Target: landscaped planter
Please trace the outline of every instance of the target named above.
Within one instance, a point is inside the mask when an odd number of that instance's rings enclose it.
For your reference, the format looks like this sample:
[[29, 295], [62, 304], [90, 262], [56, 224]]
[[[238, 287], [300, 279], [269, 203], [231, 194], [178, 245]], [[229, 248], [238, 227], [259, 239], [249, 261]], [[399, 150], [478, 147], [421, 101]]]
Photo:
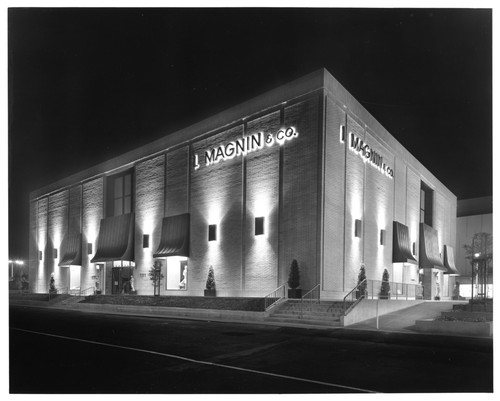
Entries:
[[424, 320], [416, 320], [416, 330], [421, 332], [440, 333], [447, 334], [466, 335], [486, 337], [491, 337], [493, 332], [492, 322], [479, 322], [453, 321], [426, 319]]
[[204, 296], [208, 296], [215, 297], [216, 295], [216, 290], [214, 289], [205, 289], [204, 292]]
[[288, 289], [288, 298], [293, 299], [297, 299], [302, 297], [302, 290], [300, 289]]

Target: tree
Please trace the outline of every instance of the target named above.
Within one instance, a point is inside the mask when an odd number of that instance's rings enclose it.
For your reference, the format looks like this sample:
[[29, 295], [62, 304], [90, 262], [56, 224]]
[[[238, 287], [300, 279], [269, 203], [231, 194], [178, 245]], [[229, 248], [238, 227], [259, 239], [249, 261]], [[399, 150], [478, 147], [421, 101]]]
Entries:
[[384, 269], [381, 286], [380, 291], [380, 298], [385, 299], [389, 297], [390, 292], [389, 273], [387, 269]]
[[53, 294], [57, 293], [57, 288], [56, 290], [55, 284], [54, 273], [52, 273], [50, 278], [49, 287], [49, 294]]
[[364, 264], [361, 264], [359, 273], [358, 274], [358, 280], [357, 285], [359, 293], [359, 296], [367, 294], [366, 293], [367, 284], [366, 277], [366, 268]]
[[161, 271], [162, 265], [161, 261], [159, 260], [155, 260], [153, 267], [151, 267], [148, 273], [148, 275], [154, 287], [154, 294], [155, 296], [160, 295], [160, 283], [164, 276]]
[[300, 273], [298, 264], [297, 260], [293, 259], [290, 269], [288, 281], [288, 285], [291, 289], [295, 289], [299, 287], [300, 285]]
[[[469, 260], [471, 264], [471, 285], [473, 289], [475, 274], [478, 273], [478, 285], [480, 279], [482, 282], [482, 291], [483, 297], [486, 297], [486, 288], [488, 273], [490, 267], [490, 263], [493, 257], [493, 242], [491, 233], [480, 232], [473, 235], [471, 245], [464, 245], [466, 255], [465, 258]], [[471, 290], [471, 300], [473, 297], [473, 290]]]
[[210, 265], [207, 278], [206, 285], [206, 289], [209, 290], [215, 290], [216, 286], [215, 280], [214, 271], [213, 267]]

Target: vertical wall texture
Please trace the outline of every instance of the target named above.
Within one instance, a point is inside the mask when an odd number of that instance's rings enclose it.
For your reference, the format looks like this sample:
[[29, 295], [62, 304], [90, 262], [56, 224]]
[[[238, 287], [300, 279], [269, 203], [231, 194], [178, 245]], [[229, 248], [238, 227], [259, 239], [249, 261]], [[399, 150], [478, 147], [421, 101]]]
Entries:
[[[139, 295], [153, 295], [153, 287], [147, 274], [149, 270], [153, 265], [153, 254], [156, 250], [160, 242], [162, 220], [164, 216], [165, 167], [165, 155], [161, 155], [154, 158], [138, 163], [135, 168], [135, 181], [136, 185], [135, 194], [135, 264], [136, 268], [134, 272], [135, 285], [134, 286]], [[143, 234], [149, 235], [150, 240], [148, 248], [143, 248]]]
[[327, 99], [326, 105], [325, 162], [325, 181], [324, 228], [324, 241], [323, 248], [324, 260], [322, 286], [322, 291], [343, 291], [344, 255], [344, 215], [345, 201], [344, 197], [346, 148], [340, 139], [342, 125], [347, 138], [346, 116], [345, 112], [331, 100]]
[[[38, 233], [37, 237], [38, 245], [38, 251], [42, 251], [42, 260], [40, 260], [37, 254], [38, 267], [37, 284], [38, 292], [48, 292], [48, 281], [50, 277], [49, 265], [47, 263], [47, 256], [46, 251], [48, 228], [48, 198], [43, 198], [38, 200], [38, 208], [37, 225]], [[31, 276], [29, 280], [32, 280]]]
[[38, 201], [30, 201], [29, 209], [30, 211], [30, 217], [29, 248], [29, 266], [30, 292], [38, 292], [37, 283], [39, 258], [38, 251], [38, 245], [37, 241], [38, 233], [37, 227], [38, 217]]
[[[364, 260], [367, 268], [367, 277], [377, 280], [382, 280], [383, 271], [387, 268], [391, 279], [394, 277], [392, 258], [392, 230], [393, 226], [392, 221], [393, 212], [394, 186], [393, 178], [388, 177], [385, 173], [376, 168], [369, 162], [365, 162], [364, 208], [363, 229]], [[383, 157], [383, 161], [394, 169], [394, 157], [389, 150], [375, 139], [374, 135], [367, 130], [365, 135], [366, 141], [373, 150]], [[385, 229], [385, 244], [380, 245], [380, 231]], [[403, 266], [395, 266], [395, 268], [400, 270]]]
[[[243, 157], [237, 157], [207, 166], [203, 163], [205, 151], [242, 137], [244, 126], [240, 125], [194, 143], [192, 147], [193, 154], [198, 154], [201, 167], [195, 171], [193, 162], [191, 166], [191, 244], [190, 258], [188, 270], [189, 278], [188, 294], [202, 295], [210, 264], [214, 268], [216, 284], [218, 295], [237, 295], [242, 288], [242, 162]], [[217, 224], [217, 240], [208, 242], [208, 224]]]
[[[100, 224], [100, 220], [104, 217], [103, 208], [104, 201], [103, 196], [103, 186], [104, 180], [102, 177], [83, 184], [82, 193], [83, 214], [82, 219], [82, 260], [81, 283], [81, 288], [84, 289], [94, 286], [95, 282], [92, 277], [98, 274], [95, 264], [91, 264], [90, 261], [94, 256], [97, 248], [97, 240]], [[87, 254], [87, 247], [88, 243], [92, 243], [92, 254]], [[100, 283], [102, 289], [104, 283]]]
[[[245, 190], [246, 194], [244, 224], [244, 287], [246, 295], [265, 295], [275, 289], [281, 284], [278, 279], [279, 197], [279, 188], [280, 148], [277, 144], [245, 155], [246, 175], [246, 183]], [[279, 111], [248, 122], [246, 132], [247, 136], [258, 132], [275, 134], [280, 128], [280, 113]], [[264, 235], [255, 236], [255, 217], [264, 217]], [[289, 142], [282, 146], [290, 145]]]
[[298, 137], [289, 142], [284, 144], [283, 165], [282, 169], [283, 179], [282, 230], [280, 234], [280, 251], [282, 255], [280, 262], [281, 275], [286, 280], [292, 260], [297, 259], [301, 272], [301, 288], [306, 291], [319, 284], [320, 274], [317, 236], [318, 222], [318, 175], [319, 161], [318, 157], [319, 147], [319, 108], [320, 98], [318, 96], [285, 108], [285, 116], [284, 123], [285, 127], [294, 126], [299, 133]]
[[[53, 271], [54, 275], [56, 288], [69, 288], [69, 269], [66, 267], [59, 267], [58, 265], [61, 254], [61, 243], [67, 231], [68, 221], [69, 191], [67, 190], [49, 196], [49, 229], [48, 242], [46, 247], [47, 251], [47, 261], [50, 265], [49, 270]], [[57, 259], [55, 256], [54, 251], [57, 250]]]
[[[344, 250], [345, 254], [344, 291], [349, 291], [356, 285], [360, 264], [364, 262], [363, 247], [363, 227], [361, 230], [361, 237], [355, 237], [355, 220], [361, 220], [363, 226], [364, 190], [364, 172], [365, 164], [360, 156], [347, 148], [346, 153], [345, 174], [346, 178], [345, 187], [345, 246]], [[347, 117], [347, 137], [345, 146], [349, 148], [351, 139], [351, 133], [364, 140], [364, 129], [349, 116]], [[373, 272], [368, 267], [367, 274], [367, 279], [379, 279], [373, 276]]]
[[165, 216], [171, 216], [186, 213], [188, 212], [189, 172], [189, 147], [186, 146], [176, 150], [168, 152], [167, 156], [166, 187], [166, 212]]

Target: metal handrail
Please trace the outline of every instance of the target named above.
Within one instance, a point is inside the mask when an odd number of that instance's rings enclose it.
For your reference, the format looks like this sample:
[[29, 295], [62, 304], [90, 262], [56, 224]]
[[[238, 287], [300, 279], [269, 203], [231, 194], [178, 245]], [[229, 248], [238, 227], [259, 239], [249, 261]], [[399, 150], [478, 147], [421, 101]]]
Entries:
[[265, 311], [266, 311], [275, 305], [283, 299], [286, 298], [286, 286], [287, 285], [283, 284], [275, 290], [264, 297]]
[[80, 290], [79, 295], [80, 296], [87, 296], [94, 295], [95, 293], [95, 287], [90, 287], [84, 290]]
[[[388, 281], [388, 290], [387, 294], [382, 294], [380, 292], [383, 281], [379, 280], [366, 280], [366, 279], [359, 283], [350, 291], [346, 295], [343, 300], [343, 310], [345, 315], [363, 299], [385, 299], [389, 300], [393, 299], [397, 300], [402, 299], [408, 300], [409, 299], [417, 299], [422, 298], [423, 288], [420, 284], [402, 283], [392, 282]], [[362, 285], [366, 290], [354, 296], [355, 293]], [[352, 301], [354, 301], [351, 305], [347, 306], [348, 301]]]
[[366, 288], [367, 283], [368, 285], [368, 281], [369, 280], [365, 279], [364, 280], [360, 282], [350, 291], [349, 291], [343, 299], [342, 307], [344, 316], [356, 305], [363, 299], [365, 298], [366, 294], [366, 289], [363, 294], [360, 294], [360, 296], [356, 298], [355, 302], [348, 307], [350, 308], [346, 308], [346, 303], [348, 298], [351, 297], [352, 299], [352, 294], [359, 290], [360, 287], [362, 286]]
[[[302, 319], [303, 317], [303, 306], [304, 302], [307, 302], [311, 304], [314, 303], [320, 303], [320, 291], [318, 291], [320, 287], [320, 284], [318, 284], [301, 297], [300, 304], [300, 315]], [[315, 292], [317, 292], [317, 296], [315, 298], [314, 295]]]

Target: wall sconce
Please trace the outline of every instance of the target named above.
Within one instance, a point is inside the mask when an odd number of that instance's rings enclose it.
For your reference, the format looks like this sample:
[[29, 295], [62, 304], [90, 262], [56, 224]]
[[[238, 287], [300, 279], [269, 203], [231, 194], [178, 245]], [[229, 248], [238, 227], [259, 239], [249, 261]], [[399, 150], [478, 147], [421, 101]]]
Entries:
[[43, 260], [43, 252], [41, 251], [39, 251], [39, 259], [40, 261]]
[[216, 241], [217, 237], [217, 226], [214, 224], [208, 226], [208, 241]]
[[413, 242], [412, 247], [412, 254], [415, 255], [416, 255], [416, 244], [417, 243]]
[[355, 221], [355, 237], [361, 238], [361, 220], [357, 219]]
[[144, 234], [146, 235], [143, 235], [143, 248], [149, 248], [149, 240], [150, 236], [148, 234]]
[[383, 229], [381, 229], [380, 232], [380, 245], [385, 245], [385, 241], [386, 231]]
[[58, 255], [58, 251], [57, 248], [54, 248], [53, 255], [54, 253], [54, 259], [57, 259]]
[[91, 248], [93, 248], [92, 243], [88, 243], [87, 246], [87, 252], [88, 254], [92, 254], [93, 253], [93, 249]]
[[346, 128], [344, 125], [340, 125], [340, 140], [342, 143], [345, 142], [345, 130], [346, 132], [345, 128]]
[[255, 220], [255, 236], [264, 234], [264, 217], [256, 217]]

